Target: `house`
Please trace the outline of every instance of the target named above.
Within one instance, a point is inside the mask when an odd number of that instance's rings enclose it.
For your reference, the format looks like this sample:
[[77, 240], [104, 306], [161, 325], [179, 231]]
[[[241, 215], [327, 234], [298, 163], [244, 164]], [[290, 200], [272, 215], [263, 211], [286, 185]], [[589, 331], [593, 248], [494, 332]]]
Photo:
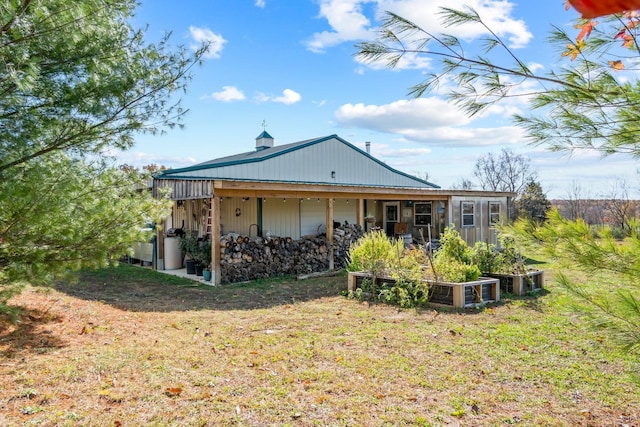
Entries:
[[[437, 238], [447, 225], [454, 224], [470, 245], [478, 241], [495, 241], [492, 225], [507, 218], [512, 193], [478, 191], [444, 190], [432, 183], [394, 169], [369, 154], [369, 143], [365, 152], [335, 134], [284, 145], [276, 145], [272, 136], [264, 130], [256, 139], [255, 150], [198, 164], [190, 167], [166, 170], [154, 177], [153, 190], [156, 196], [166, 191], [175, 202], [172, 213], [165, 221], [164, 230], [177, 229], [192, 230], [202, 237], [212, 239], [213, 272], [220, 269], [220, 236], [229, 232], [251, 237], [281, 236], [297, 240], [303, 236], [325, 233], [331, 242], [335, 224], [361, 224], [367, 231], [378, 227], [391, 236]], [[165, 236], [158, 234], [158, 259], [162, 261], [166, 247]], [[219, 282], [220, 274], [214, 274], [215, 280]], [[330, 257], [330, 269], [334, 260]], [[176, 248], [170, 247], [172, 255]]]

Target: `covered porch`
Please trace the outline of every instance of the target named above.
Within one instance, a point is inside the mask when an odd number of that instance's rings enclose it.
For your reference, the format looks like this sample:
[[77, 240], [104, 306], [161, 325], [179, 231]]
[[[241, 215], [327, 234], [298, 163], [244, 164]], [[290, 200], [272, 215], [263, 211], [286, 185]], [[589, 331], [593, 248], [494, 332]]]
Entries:
[[[178, 267], [169, 258], [176, 256], [174, 237], [168, 237], [167, 231], [193, 231], [200, 239], [212, 241], [212, 270], [215, 283], [220, 281], [221, 236], [232, 233], [251, 238], [277, 236], [296, 239], [320, 235], [326, 236], [327, 242], [332, 242], [335, 228], [344, 224], [357, 224], [365, 230], [382, 229], [389, 235], [401, 238], [409, 234], [417, 239], [439, 236], [446, 225], [453, 222], [453, 212], [450, 195], [438, 190], [378, 187], [251, 182], [243, 182], [223, 180], [154, 180], [154, 194], [159, 195], [168, 189], [174, 202], [172, 212], [158, 231], [158, 268], [173, 269]], [[330, 244], [327, 256], [329, 269], [333, 269], [333, 248]], [[180, 258], [179, 267], [183, 264]]]

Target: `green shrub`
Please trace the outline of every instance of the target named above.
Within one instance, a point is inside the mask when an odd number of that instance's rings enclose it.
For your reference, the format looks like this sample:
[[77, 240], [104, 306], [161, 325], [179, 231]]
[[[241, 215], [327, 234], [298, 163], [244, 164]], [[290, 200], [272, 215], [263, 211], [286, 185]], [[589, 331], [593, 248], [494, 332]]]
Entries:
[[437, 273], [438, 280], [449, 282], [469, 282], [478, 280], [481, 273], [477, 265], [473, 264], [466, 264], [456, 260], [441, 257], [435, 259], [434, 263]]
[[435, 277], [439, 280], [450, 282], [467, 282], [477, 280], [480, 276], [480, 270], [475, 262], [472, 248], [469, 247], [459, 233], [453, 226], [449, 226], [445, 230], [440, 240], [441, 247], [435, 252], [433, 264], [434, 272]]
[[428, 285], [426, 281], [421, 280], [412, 280], [396, 279], [396, 283], [392, 286], [386, 286], [381, 289], [378, 295], [378, 298], [386, 303], [399, 305], [400, 307], [407, 308], [411, 308], [425, 306], [428, 302]]
[[486, 273], [493, 273], [503, 271], [503, 263], [504, 259], [494, 244], [489, 244], [478, 241], [473, 248], [473, 256], [475, 264], [479, 267], [480, 271]]
[[473, 264], [473, 251], [467, 244], [452, 224], [451, 226], [446, 227], [440, 239], [440, 246], [435, 255], [438, 258], [444, 258], [453, 259], [466, 264]]
[[[406, 308], [422, 306], [428, 302], [428, 284], [424, 281], [423, 266], [426, 261], [426, 255], [421, 251], [416, 249], [410, 250], [404, 248], [404, 240], [389, 239], [382, 231], [375, 231], [365, 235], [351, 246], [347, 262], [347, 270], [352, 272], [359, 271], [368, 273], [373, 277], [363, 280], [360, 287], [350, 295], [359, 300], [366, 300], [394, 304]], [[393, 283], [378, 284], [376, 277], [387, 276], [393, 278]]]
[[375, 276], [386, 274], [391, 274], [392, 270], [398, 266], [404, 247], [403, 241], [394, 239], [390, 239], [381, 231], [373, 231], [366, 234], [350, 246], [346, 267], [347, 271], [354, 272], [367, 272]]

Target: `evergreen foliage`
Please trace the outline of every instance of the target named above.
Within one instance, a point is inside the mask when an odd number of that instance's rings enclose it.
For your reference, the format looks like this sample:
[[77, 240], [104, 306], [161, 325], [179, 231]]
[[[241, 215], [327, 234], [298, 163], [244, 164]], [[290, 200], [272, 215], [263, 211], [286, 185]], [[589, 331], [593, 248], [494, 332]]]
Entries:
[[9, 311], [6, 301], [26, 283], [45, 284], [59, 276], [81, 268], [103, 266], [127, 253], [132, 243], [149, 240], [150, 236], [142, 231], [145, 224], [157, 220], [166, 210], [166, 201], [152, 198], [137, 173], [110, 167], [107, 152], [131, 147], [137, 132], [159, 132], [165, 127], [178, 125], [185, 111], [174, 94], [185, 91], [191, 67], [198, 62], [206, 46], [192, 54], [185, 48], [171, 48], [168, 35], [155, 44], [145, 41], [144, 32], [131, 26], [136, 4], [134, 0], [15, 0], [0, 3], [0, 168], [0, 311]]
[[[637, 62], [640, 55], [640, 15], [634, 11], [601, 17], [596, 21], [578, 19], [576, 27], [582, 29], [577, 36], [570, 35], [562, 28], [554, 25], [549, 38], [550, 47], [561, 52], [556, 68], [545, 71], [532, 68], [522, 61], [503, 39], [487, 25], [475, 10], [467, 7], [463, 10], [441, 8], [444, 25], [452, 29], [468, 25], [478, 25], [487, 30], [483, 41], [484, 49], [481, 55], [470, 55], [465, 41], [454, 34], [436, 34], [396, 14], [388, 13], [377, 41], [359, 43], [357, 56], [367, 62], [383, 62], [390, 68], [396, 67], [404, 56], [427, 56], [440, 64], [425, 80], [413, 86], [409, 93], [416, 98], [436, 89], [441, 81], [452, 79], [455, 84], [448, 94], [449, 99], [464, 109], [467, 114], [474, 115], [507, 98], [522, 96], [529, 100], [531, 108], [529, 114], [514, 116], [514, 122], [526, 130], [533, 144], [544, 145], [553, 151], [591, 150], [603, 155], [624, 153], [640, 158], [640, 79], [637, 73]], [[547, 209], [539, 189], [531, 186], [531, 198], [523, 198], [521, 208], [529, 219], [520, 219], [516, 225], [520, 238], [545, 248], [556, 261], [589, 273], [591, 280], [607, 272], [621, 273], [628, 278], [626, 285], [604, 282], [598, 293], [560, 276], [560, 283], [580, 297], [583, 304], [577, 309], [593, 318], [595, 323], [617, 334], [628, 348], [640, 349], [640, 301], [637, 296], [640, 283], [640, 245], [636, 220], [624, 242], [614, 239], [609, 230], [599, 237], [594, 236], [585, 221], [564, 221], [556, 210], [547, 211], [546, 222], [540, 220]]]
[[531, 180], [526, 186], [518, 198], [515, 202], [515, 208], [519, 216], [522, 216], [532, 220], [540, 221], [544, 221], [545, 217], [551, 206], [550, 202], [543, 191], [540, 183]]

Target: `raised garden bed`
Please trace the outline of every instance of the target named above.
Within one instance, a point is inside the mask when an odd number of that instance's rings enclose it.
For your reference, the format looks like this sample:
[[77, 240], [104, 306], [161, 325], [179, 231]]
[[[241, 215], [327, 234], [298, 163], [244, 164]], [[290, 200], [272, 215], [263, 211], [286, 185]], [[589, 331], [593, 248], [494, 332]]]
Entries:
[[536, 292], [542, 290], [544, 286], [544, 270], [537, 270], [535, 271], [531, 271], [525, 274], [488, 273], [483, 273], [484, 276], [495, 278], [499, 280], [501, 292], [520, 296], [528, 294], [530, 292]]
[[[429, 282], [429, 303], [450, 306], [458, 308], [477, 306], [492, 302], [496, 302], [500, 300], [500, 281], [496, 278], [487, 278], [483, 277], [476, 281], [455, 283], [447, 282]], [[363, 280], [372, 280], [372, 276], [368, 273], [362, 272], [348, 272], [348, 291], [354, 292], [357, 288], [361, 287]], [[388, 277], [375, 277], [375, 283], [378, 287], [395, 284], [395, 279]]]

